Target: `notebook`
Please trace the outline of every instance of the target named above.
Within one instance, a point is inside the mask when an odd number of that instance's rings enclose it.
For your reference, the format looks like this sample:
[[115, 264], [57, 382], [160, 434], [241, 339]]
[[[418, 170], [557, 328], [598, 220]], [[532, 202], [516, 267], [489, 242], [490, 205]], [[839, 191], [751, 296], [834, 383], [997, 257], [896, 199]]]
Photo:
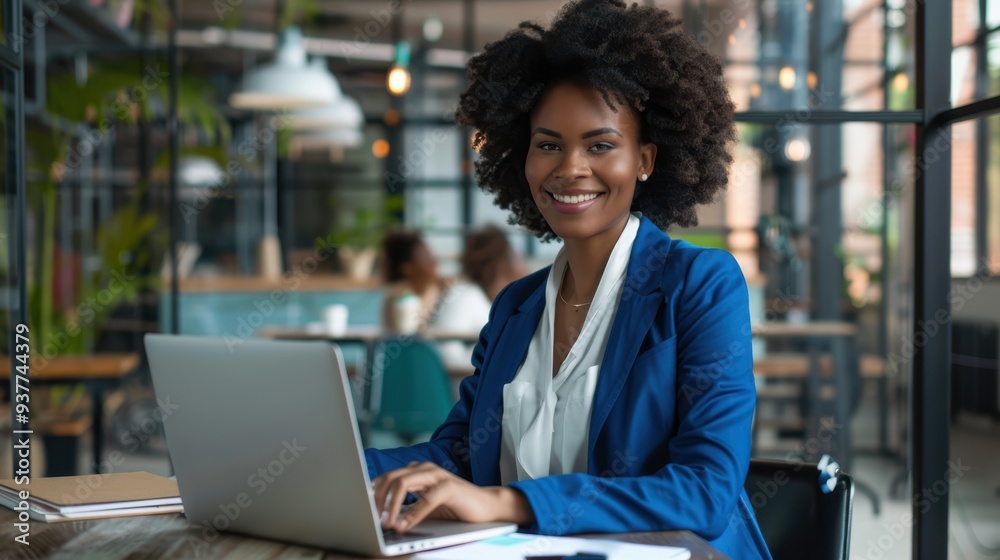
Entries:
[[50, 522], [165, 513], [177, 513], [183, 510], [176, 480], [142, 472], [60, 477], [33, 478], [28, 486], [15, 485], [13, 479], [0, 480], [0, 505], [20, 511], [24, 509], [18, 493], [26, 489], [31, 494], [27, 503], [28, 513], [32, 519]]

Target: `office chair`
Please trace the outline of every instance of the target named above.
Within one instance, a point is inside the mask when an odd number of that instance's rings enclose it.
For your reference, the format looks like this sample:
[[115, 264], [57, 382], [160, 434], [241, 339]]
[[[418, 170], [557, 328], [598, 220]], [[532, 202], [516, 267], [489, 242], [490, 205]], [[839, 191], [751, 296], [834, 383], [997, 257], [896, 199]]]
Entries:
[[758, 459], [751, 459], [745, 487], [767, 545], [775, 560], [810, 558], [814, 560], [849, 560], [851, 522], [853, 506], [854, 485], [852, 477], [835, 466], [821, 469], [820, 464]]
[[393, 337], [383, 339], [376, 343], [374, 360], [371, 366], [372, 384], [371, 404], [376, 409], [371, 411], [374, 416], [372, 428], [392, 433], [400, 437], [406, 445], [414, 443], [416, 439], [432, 432], [443, 422], [455, 403], [447, 372], [437, 351], [429, 342], [411, 337]]

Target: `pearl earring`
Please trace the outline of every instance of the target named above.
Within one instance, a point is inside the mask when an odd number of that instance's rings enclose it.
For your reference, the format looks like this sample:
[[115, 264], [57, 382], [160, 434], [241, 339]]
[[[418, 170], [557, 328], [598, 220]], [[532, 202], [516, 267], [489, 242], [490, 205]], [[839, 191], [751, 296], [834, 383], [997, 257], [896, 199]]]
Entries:
[[648, 175], [644, 173], [644, 174], [641, 175], [640, 181], [646, 181], [648, 177]]

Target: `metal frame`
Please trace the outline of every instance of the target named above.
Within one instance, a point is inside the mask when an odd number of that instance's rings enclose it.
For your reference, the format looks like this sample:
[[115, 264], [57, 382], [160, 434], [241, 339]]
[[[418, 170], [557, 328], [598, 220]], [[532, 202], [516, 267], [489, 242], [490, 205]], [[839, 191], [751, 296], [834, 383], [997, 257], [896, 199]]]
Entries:
[[178, 101], [180, 74], [180, 64], [177, 52], [177, 24], [180, 20], [180, 10], [178, 0], [169, 0], [169, 9], [172, 22], [168, 36], [168, 45], [167, 54], [170, 71], [169, 86], [168, 130], [169, 170], [168, 183], [168, 233], [170, 269], [170, 321], [171, 331], [174, 335], [180, 332], [180, 302], [177, 245], [179, 227], [178, 187], [177, 180], [180, 139], [179, 134]]
[[[917, 127], [916, 152], [920, 169], [915, 180], [914, 312], [912, 337], [925, 339], [926, 343], [917, 347], [913, 360], [911, 409], [913, 418], [910, 451], [912, 470], [911, 503], [913, 520], [912, 539], [914, 559], [938, 559], [948, 557], [948, 485], [944, 485], [944, 495], [934, 483], [947, 475], [950, 452], [950, 328], [941, 328], [934, 337], [921, 331], [921, 326], [933, 322], [950, 325], [951, 309], [948, 294], [951, 288], [950, 258], [951, 171], [950, 122], [941, 117], [950, 103], [952, 16], [951, 1], [916, 3], [916, 104], [923, 112], [923, 120]], [[938, 499], [925, 508], [921, 497], [933, 486]]]
[[[971, 119], [980, 119], [1000, 112], [1000, 96], [978, 100], [960, 107], [948, 108], [950, 98], [952, 17], [951, 2], [929, 3], [917, 2], [917, 103], [924, 113], [923, 123], [918, 126], [917, 149], [923, 162], [934, 156], [934, 165], [918, 166], [923, 169], [916, 182], [915, 296], [914, 341], [921, 333], [928, 342], [917, 348], [914, 358], [912, 408], [914, 426], [911, 445], [913, 498], [911, 503], [914, 523], [912, 535], [914, 559], [931, 559], [948, 557], [949, 484], [934, 486], [937, 481], [949, 482], [950, 432], [950, 329], [942, 328], [936, 337], [923, 332], [916, 326], [932, 321], [948, 325], [951, 319], [951, 306], [948, 297], [951, 287], [950, 260], [951, 156], [950, 147], [950, 128], [952, 124]], [[933, 485], [938, 499], [932, 503], [920, 499]], [[977, 41], [984, 46], [986, 34], [982, 34]], [[978, 4], [981, 11], [987, 4], [981, 0]], [[986, 226], [977, 220], [977, 237], [979, 228]], [[939, 315], [946, 312], [945, 322]]]
[[[7, 205], [8, 216], [7, 233], [8, 254], [10, 259], [9, 276], [12, 284], [16, 282], [16, 289], [9, 290], [8, 317], [10, 359], [9, 395], [13, 404], [16, 391], [16, 368], [18, 364], [14, 350], [17, 323], [28, 325], [25, 245], [26, 241], [25, 229], [26, 215], [24, 168], [24, 95], [23, 46], [9, 46], [0, 46], [0, 72], [10, 71], [13, 78], [13, 94], [12, 106], [4, 109], [14, 116], [6, 121], [5, 148], [13, 157], [8, 160], [5, 181], [9, 176], [13, 185], [7, 184], [4, 190], [8, 196]], [[0, 29], [6, 36], [22, 37], [22, 0], [3, 0], [5, 29]], [[30, 431], [30, 416], [28, 424], [16, 422], [16, 408], [11, 406], [11, 426]], [[10, 437], [12, 474], [17, 471], [17, 450], [13, 449], [15, 438]], [[30, 437], [28, 451], [30, 455]]]

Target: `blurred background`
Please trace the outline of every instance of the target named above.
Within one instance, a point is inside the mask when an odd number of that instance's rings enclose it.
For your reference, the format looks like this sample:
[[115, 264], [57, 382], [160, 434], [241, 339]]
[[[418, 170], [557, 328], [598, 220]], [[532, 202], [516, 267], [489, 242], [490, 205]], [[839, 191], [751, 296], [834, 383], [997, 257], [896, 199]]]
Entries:
[[[331, 340], [344, 347], [367, 445], [384, 446], [423, 440], [448, 410], [497, 287], [550, 263], [560, 247], [515, 228], [475, 183], [472, 132], [452, 121], [468, 57], [524, 20], [548, 24], [564, 2], [540, 0], [58, 0], [4, 0], [2, 50], [4, 203], [0, 205], [0, 327], [5, 357], [17, 317], [26, 312], [32, 335], [36, 476], [131, 470], [171, 473], [161, 424], [172, 408], [154, 397], [141, 341], [145, 332], [223, 336], [235, 343], [253, 337]], [[914, 410], [911, 387], [913, 349], [927, 343], [914, 336], [915, 180], [934, 160], [915, 161], [918, 125], [915, 3], [904, 0], [658, 0], [651, 3], [682, 16], [687, 31], [723, 60], [740, 132], [728, 190], [717, 202], [700, 210], [698, 227], [669, 231], [671, 236], [733, 252], [749, 284], [759, 402], [754, 431], [754, 456], [814, 460], [828, 452], [858, 479], [852, 558], [911, 558], [911, 526], [904, 520], [921, 491], [908, 485]], [[1000, 388], [997, 381], [1000, 329], [1000, 119], [993, 111], [952, 125], [950, 140], [931, 153], [950, 161], [951, 209], [925, 219], [950, 221], [951, 321], [920, 326], [926, 338], [951, 332], [951, 403], [951, 457], [971, 467], [950, 489], [949, 552], [953, 558], [1000, 558]], [[955, 107], [1000, 96], [1000, 1], [951, 0], [951, 72], [940, 72]], [[394, 338], [416, 333], [421, 341], [391, 367], [379, 358]], [[9, 476], [9, 445], [4, 442], [0, 476]], [[10, 35], [11, 18], [20, 18], [24, 33]], [[8, 396], [0, 423], [10, 422]]]

